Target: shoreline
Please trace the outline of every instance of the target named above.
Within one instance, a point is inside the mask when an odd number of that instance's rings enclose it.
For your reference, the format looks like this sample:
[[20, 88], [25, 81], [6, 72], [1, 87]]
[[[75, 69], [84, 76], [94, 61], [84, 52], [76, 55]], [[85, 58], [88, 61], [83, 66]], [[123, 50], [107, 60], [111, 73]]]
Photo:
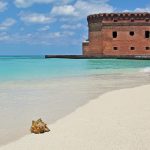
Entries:
[[150, 124], [149, 117], [150, 113], [149, 109], [150, 107], [149, 95], [150, 85], [145, 85], [139, 87], [123, 89], [113, 91], [106, 93], [95, 99], [90, 101], [85, 105], [76, 109], [75, 111], [65, 117], [60, 119], [54, 123], [48, 126], [51, 130], [50, 132], [42, 135], [38, 135], [30, 134], [32, 135], [27, 135], [16, 141], [0, 147], [0, 150], [28, 150], [32, 149], [41, 150], [54, 149], [52, 150], [72, 149], [70, 150], [77, 149], [89, 150], [104, 149], [110, 150], [115, 149], [132, 149], [148, 149], [150, 146], [149, 142], [150, 136]]
[[[92, 100], [96, 98], [105, 93], [115, 90], [130, 88], [147, 84], [149, 77], [147, 74], [143, 76], [135, 75], [131, 74], [131, 76], [126, 75], [120, 75], [110, 76], [109, 74], [107, 78], [106, 75], [98, 76], [96, 75], [92, 76], [88, 76], [88, 78], [77, 78], [74, 80], [75, 78], [66, 79], [62, 79], [59, 81], [53, 81], [46, 82], [48, 81], [36, 82], [30, 82], [30, 84], [27, 82], [18, 82], [2, 85], [1, 83], [0, 89], [6, 89], [1, 95], [1, 107], [4, 109], [1, 109], [1, 119], [2, 117], [1, 131], [0, 146], [2, 146], [19, 139], [23, 137], [29, 133], [28, 128], [30, 127], [32, 119], [39, 119], [39, 115], [47, 124], [51, 124], [73, 112], [77, 109], [83, 106]], [[10, 100], [8, 96], [3, 96], [5, 93], [11, 93]], [[17, 102], [18, 106], [22, 106], [18, 108], [16, 104], [12, 106], [12, 102]], [[17, 118], [14, 123], [13, 118]], [[117, 78], [117, 81], [113, 80]], [[59, 90], [59, 95], [57, 94]], [[11, 123], [11, 128], [9, 127]], [[25, 111], [28, 109], [28, 112]], [[53, 91], [52, 93], [49, 91]], [[19, 114], [23, 114], [20, 116]], [[14, 89], [14, 91], [11, 90]], [[52, 100], [55, 99], [55, 101]]]

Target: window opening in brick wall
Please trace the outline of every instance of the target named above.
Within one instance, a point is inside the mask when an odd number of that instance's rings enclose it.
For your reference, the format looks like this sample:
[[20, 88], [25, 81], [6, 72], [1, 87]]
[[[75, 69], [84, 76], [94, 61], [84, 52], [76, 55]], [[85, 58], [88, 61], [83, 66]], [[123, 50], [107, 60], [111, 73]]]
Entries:
[[147, 22], [149, 22], [149, 19], [147, 18], [144, 20]]
[[150, 31], [145, 31], [145, 38], [150, 38]]
[[150, 50], [150, 47], [145, 47], [146, 50]]
[[113, 38], [117, 38], [117, 32], [115, 30], [112, 34]]
[[134, 31], [131, 31], [129, 32], [130, 36], [134, 36]]
[[130, 47], [130, 50], [135, 50], [135, 47]]
[[118, 50], [118, 47], [113, 47], [113, 50]]

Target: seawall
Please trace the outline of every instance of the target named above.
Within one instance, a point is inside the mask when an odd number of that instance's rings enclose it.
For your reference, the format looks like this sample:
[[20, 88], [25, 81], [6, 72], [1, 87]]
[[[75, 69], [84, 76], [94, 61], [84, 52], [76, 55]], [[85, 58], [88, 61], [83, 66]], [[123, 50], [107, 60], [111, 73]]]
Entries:
[[129, 59], [144, 60], [150, 60], [150, 55], [131, 55], [117, 56], [107, 56], [109, 55], [105, 56], [91, 56], [77, 55], [45, 55], [45, 58], [59, 58], [74, 59]]

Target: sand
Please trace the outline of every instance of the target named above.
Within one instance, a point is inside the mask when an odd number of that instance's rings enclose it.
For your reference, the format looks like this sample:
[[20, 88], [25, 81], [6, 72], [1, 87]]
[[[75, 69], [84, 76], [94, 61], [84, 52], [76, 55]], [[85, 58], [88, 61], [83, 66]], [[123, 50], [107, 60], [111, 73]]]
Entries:
[[59, 120], [53, 124], [49, 125], [51, 132], [45, 134], [39, 135], [33, 135], [35, 134], [28, 135], [14, 142], [4, 146], [0, 147], [0, 150], [149, 150], [150, 148], [150, 85], [146, 85], [148, 86], [136, 87], [137, 88], [119, 90], [110, 92], [103, 95], [96, 99], [92, 100], [87, 104], [79, 108], [75, 111], [67, 116]]

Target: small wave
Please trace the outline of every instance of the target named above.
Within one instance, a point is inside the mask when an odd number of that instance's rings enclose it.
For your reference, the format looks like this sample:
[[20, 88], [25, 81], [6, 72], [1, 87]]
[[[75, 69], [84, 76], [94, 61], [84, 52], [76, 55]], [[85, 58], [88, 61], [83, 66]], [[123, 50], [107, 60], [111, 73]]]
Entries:
[[141, 68], [140, 72], [150, 73], [150, 67], [147, 67], [142, 69]]

